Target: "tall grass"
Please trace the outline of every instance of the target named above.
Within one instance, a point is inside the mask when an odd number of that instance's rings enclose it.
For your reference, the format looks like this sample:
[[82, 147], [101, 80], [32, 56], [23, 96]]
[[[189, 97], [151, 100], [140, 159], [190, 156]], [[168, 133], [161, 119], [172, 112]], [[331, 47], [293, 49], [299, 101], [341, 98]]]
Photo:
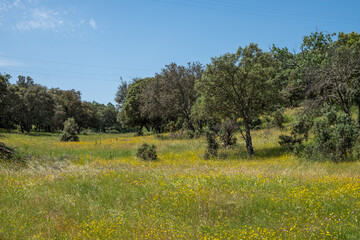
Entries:
[[[6, 164], [0, 165], [0, 239], [211, 239], [272, 239], [276, 238], [293, 239], [358, 239], [360, 235], [360, 199], [359, 162], [339, 164], [326, 162], [317, 163], [300, 160], [286, 153], [277, 143], [277, 136], [282, 132], [274, 130], [259, 130], [254, 133], [254, 144], [257, 155], [251, 158], [247, 157], [244, 143], [239, 139], [237, 147], [225, 151], [229, 157], [225, 159], [202, 160], [206, 144], [204, 139], [190, 140], [160, 140], [153, 136], [133, 137], [129, 134], [119, 135], [92, 135], [80, 136], [80, 142], [60, 143], [56, 135], [43, 135], [31, 136], [1, 133], [2, 141], [11, 146], [16, 147], [27, 160], [27, 167], [14, 168]], [[149, 162], [139, 160], [135, 156], [137, 147], [144, 142], [157, 145], [159, 161]]]

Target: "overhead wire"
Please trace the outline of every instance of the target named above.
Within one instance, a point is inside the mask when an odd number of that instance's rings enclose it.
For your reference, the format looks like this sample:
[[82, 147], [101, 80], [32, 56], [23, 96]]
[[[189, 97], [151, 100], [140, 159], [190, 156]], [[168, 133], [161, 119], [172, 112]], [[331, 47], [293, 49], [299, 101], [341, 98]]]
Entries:
[[[249, 11], [244, 11], [243, 7], [240, 8], [236, 6], [222, 5], [218, 3], [212, 4], [214, 5], [208, 4], [204, 5], [205, 2], [201, 1], [191, 0], [191, 3], [185, 0], [178, 2], [166, 0], [154, 0], [152, 1], [182, 6], [212, 10], [225, 12], [232, 13], [241, 13], [249, 15], [250, 14], [261, 16], [274, 17], [286, 19], [294, 19], [296, 16], [296, 20], [315, 21], [344, 24], [359, 24], [360, 20], [358, 19], [352, 19], [356, 21], [356, 22], [345, 21], [341, 20], [332, 20], [328, 18], [335, 18], [325, 15], [320, 15], [324, 18], [318, 18], [318, 16], [304, 16], [304, 13], [300, 13], [288, 12], [290, 11], [279, 13], [275, 13], [276, 10], [260, 11], [259, 8], [253, 7], [253, 9]], [[198, 4], [199, 5], [190, 4], [192, 3]], [[218, 8], [222, 6], [224, 8]]]
[[106, 66], [87, 64], [75, 63], [60, 61], [48, 60], [29, 58], [25, 57], [21, 57], [5, 55], [0, 54], [0, 57], [2, 57], [26, 60], [42, 62], [51, 63], [61, 64], [70, 65], [80, 66], [96, 68], [104, 68], [122, 70], [128, 70], [141, 71], [145, 71], [149, 72], [153, 70], [145, 69], [127, 68], [123, 67], [111, 66]]
[[[281, 9], [269, 8], [260, 6], [256, 6], [242, 3], [238, 2], [219, 0], [182, 0], [184, 1], [194, 3], [194, 2], [207, 4], [210, 2], [214, 3], [213, 4], [225, 7], [229, 7], [234, 8], [232, 7], [240, 8], [244, 8], [251, 9], [255, 11], [263, 10], [266, 11], [288, 15], [300, 16], [309, 15], [309, 17], [316, 17], [335, 18], [339, 18], [339, 16], [322, 14], [323, 13], [306, 12], [302, 12], [290, 10], [286, 9], [286, 10]], [[347, 19], [351, 19], [356, 21], [360, 21], [360, 19], [358, 18], [352, 18], [347, 17]]]

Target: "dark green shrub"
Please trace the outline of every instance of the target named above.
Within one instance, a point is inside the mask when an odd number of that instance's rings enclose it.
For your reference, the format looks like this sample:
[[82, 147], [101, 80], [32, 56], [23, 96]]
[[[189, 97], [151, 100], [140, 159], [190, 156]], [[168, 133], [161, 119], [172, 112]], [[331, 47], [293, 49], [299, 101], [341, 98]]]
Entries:
[[143, 132], [142, 129], [138, 129], [134, 135], [135, 137], [139, 136], [143, 136]]
[[280, 135], [279, 138], [279, 142], [278, 142], [281, 146], [285, 147], [291, 151], [293, 151], [296, 144], [301, 144], [302, 142], [302, 140], [295, 137], [294, 136]]
[[285, 123], [284, 111], [285, 109], [283, 108], [279, 108], [281, 109], [277, 109], [272, 115], [273, 115], [272, 124], [274, 126], [280, 129], [283, 129], [284, 128], [283, 124]]
[[166, 129], [166, 130], [170, 132], [170, 133], [174, 133], [176, 130], [176, 123], [173, 121], [171, 121], [167, 124]]
[[157, 159], [156, 146], [154, 145], [150, 145], [146, 143], [143, 143], [137, 150], [137, 157], [142, 159], [143, 160], [155, 160]]
[[227, 147], [235, 145], [237, 141], [236, 136], [235, 138], [234, 133], [238, 130], [238, 126], [236, 122], [232, 120], [227, 120], [221, 124], [220, 130], [218, 134], [221, 142], [222, 146], [226, 148]]
[[77, 132], [78, 126], [75, 121], [74, 118], [68, 118], [64, 123], [64, 128], [60, 136], [60, 141], [79, 141], [79, 137], [77, 136]]
[[[342, 113], [337, 115], [335, 119], [329, 119], [329, 116], [333, 117], [332, 114], [327, 115], [324, 117], [317, 119], [314, 125], [314, 150], [324, 156], [325, 158], [330, 159], [335, 162], [339, 162], [348, 161], [353, 159], [353, 148], [354, 148], [358, 138], [358, 129], [351, 117]], [[330, 120], [333, 120], [333, 125], [332, 123]]]
[[195, 135], [194, 131], [190, 130], [187, 130], [186, 133], [186, 138], [189, 139], [193, 139]]
[[12, 158], [13, 158], [14, 154], [14, 149], [11, 148], [5, 145], [4, 143], [0, 142], [0, 159], [8, 160]]
[[279, 138], [279, 144], [284, 147], [288, 148], [291, 151], [295, 151], [293, 152], [299, 153], [300, 150], [303, 149], [302, 143], [308, 140], [309, 134], [310, 131], [313, 125], [313, 121], [308, 117], [304, 116], [301, 117], [296, 121], [292, 128], [291, 135], [292, 136], [284, 135], [280, 135]]
[[201, 131], [197, 129], [198, 130], [195, 130], [194, 134], [194, 138], [198, 139], [196, 138], [200, 138], [201, 134]]
[[212, 131], [207, 131], [206, 134], [207, 148], [205, 152], [204, 159], [209, 159], [213, 157], [216, 157], [218, 153], [218, 150], [219, 146], [216, 140], [216, 133]]

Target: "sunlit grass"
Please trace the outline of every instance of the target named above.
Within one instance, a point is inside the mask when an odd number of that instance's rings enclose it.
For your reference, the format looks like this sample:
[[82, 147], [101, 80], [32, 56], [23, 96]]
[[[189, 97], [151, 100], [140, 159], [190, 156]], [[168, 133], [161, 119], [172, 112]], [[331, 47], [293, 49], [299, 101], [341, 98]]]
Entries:
[[[60, 143], [57, 135], [30, 136], [14, 134], [1, 134], [2, 141], [11, 146], [16, 147], [27, 160], [27, 167], [13, 167], [1, 164], [0, 171], [0, 239], [206, 239], [359, 239], [360, 195], [360, 162], [337, 164], [326, 162], [319, 163], [301, 160], [289, 154], [277, 144], [277, 136], [283, 133], [279, 130], [260, 130], [254, 132], [254, 144], [257, 155], [251, 158], [247, 157], [244, 143], [238, 135], [238, 146], [224, 151], [228, 157], [224, 159], [203, 160], [205, 145], [204, 139], [186, 140], [162, 140], [154, 136], [134, 137], [130, 134], [120, 135], [80, 135], [80, 142], [70, 143]], [[137, 148], [144, 142], [157, 145], [159, 161], [141, 161], [135, 157]]]

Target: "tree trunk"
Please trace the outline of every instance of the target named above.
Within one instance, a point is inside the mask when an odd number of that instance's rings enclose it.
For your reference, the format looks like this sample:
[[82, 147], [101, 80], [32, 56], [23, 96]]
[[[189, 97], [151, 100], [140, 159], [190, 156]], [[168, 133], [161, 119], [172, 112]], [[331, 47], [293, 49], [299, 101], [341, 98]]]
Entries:
[[360, 129], [360, 104], [358, 104], [358, 126]]
[[143, 134], [142, 130], [143, 126], [143, 123], [139, 128], [137, 132], [137, 136], [142, 136]]
[[245, 124], [245, 133], [246, 131], [245, 135], [246, 145], [247, 151], [249, 155], [254, 155], [254, 150], [252, 145], [252, 141], [250, 129], [249, 125], [246, 122]]
[[148, 132], [150, 132], [150, 128], [145, 124], [145, 127]]

